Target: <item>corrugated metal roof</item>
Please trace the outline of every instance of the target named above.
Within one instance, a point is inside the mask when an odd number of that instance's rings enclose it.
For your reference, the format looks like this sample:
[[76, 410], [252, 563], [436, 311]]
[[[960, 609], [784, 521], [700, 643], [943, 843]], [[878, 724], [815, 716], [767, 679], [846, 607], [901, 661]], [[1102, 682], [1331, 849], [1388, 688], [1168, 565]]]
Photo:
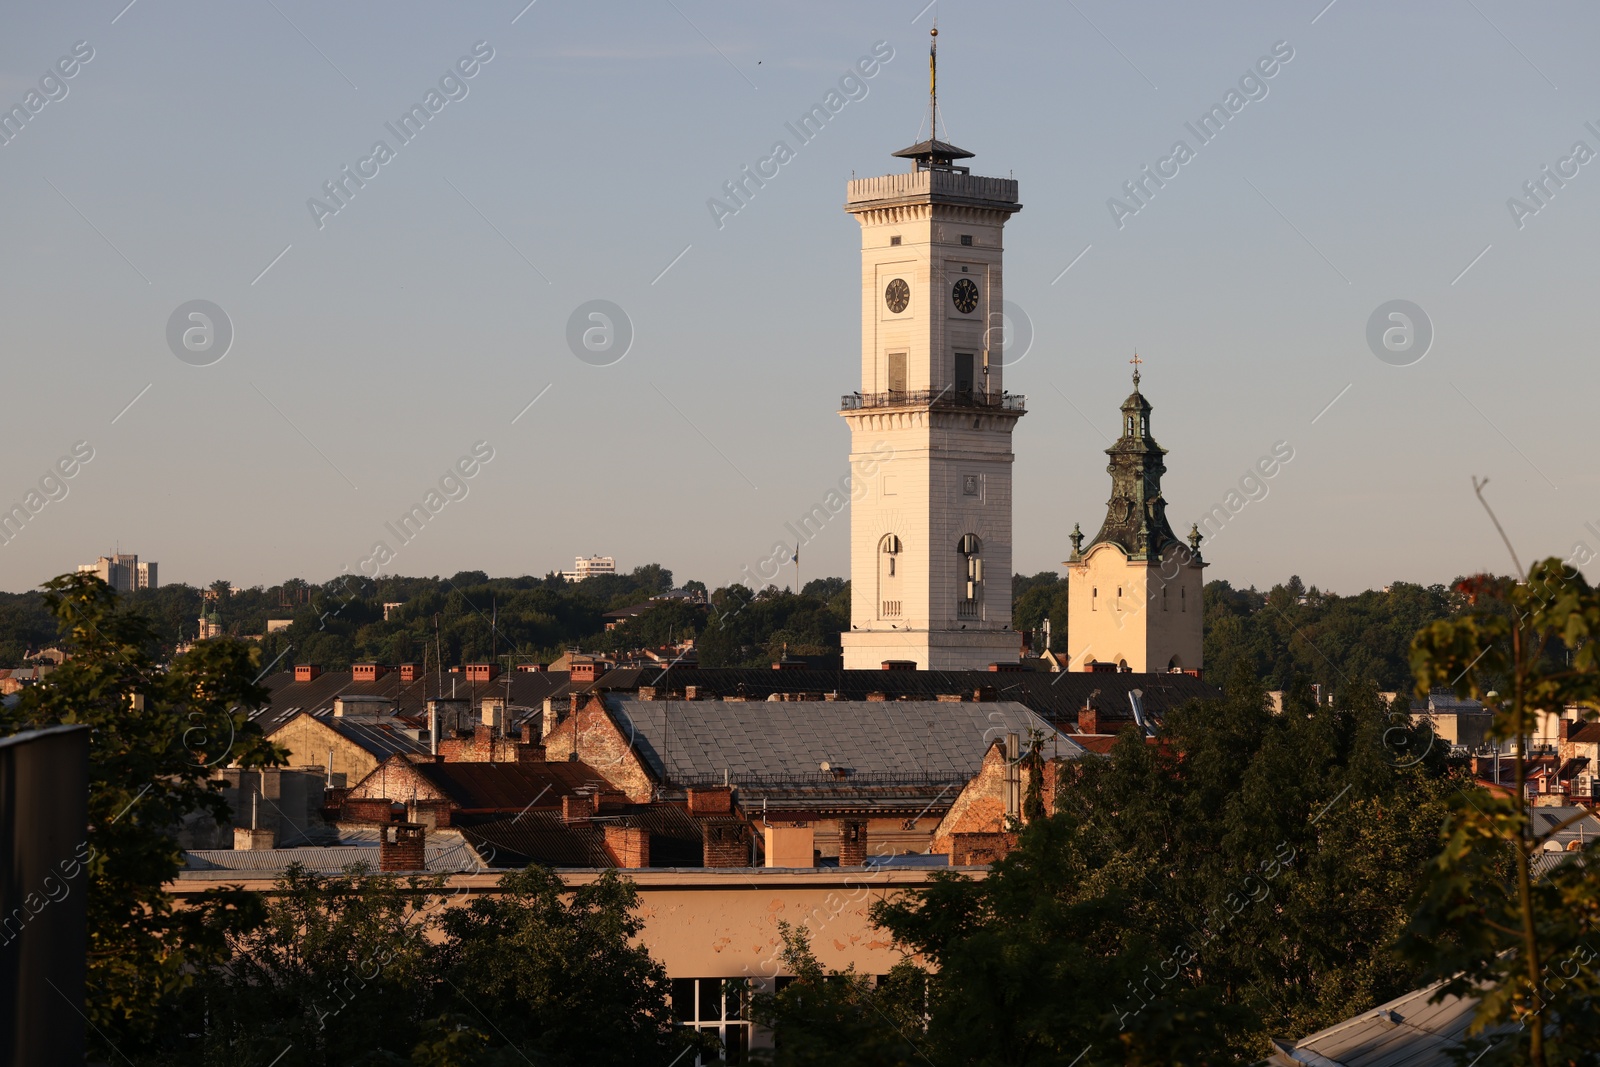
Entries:
[[1450, 1052], [1461, 1047], [1477, 1005], [1477, 998], [1448, 996], [1436, 1003], [1430, 1003], [1443, 982], [1405, 995], [1302, 1040], [1287, 1051], [1280, 1049], [1271, 1062], [1287, 1064], [1294, 1063], [1338, 1067], [1455, 1067], [1457, 1061]]
[[[369, 842], [347, 839], [337, 845], [322, 847], [307, 846], [275, 849], [241, 850], [193, 850], [185, 852], [186, 870], [179, 875], [207, 876], [213, 873], [243, 872], [262, 873], [280, 872], [294, 863], [324, 874], [336, 874], [357, 863], [364, 864], [376, 873], [379, 863], [379, 850], [375, 837]], [[429, 873], [447, 873], [482, 869], [485, 865], [464, 836], [458, 834], [430, 832], [425, 842], [426, 866]]]
[[413, 768], [461, 808], [472, 810], [519, 810], [533, 804], [548, 807], [559, 807], [563, 796], [575, 795], [581, 790], [592, 792], [605, 784], [603, 776], [582, 762], [561, 761], [545, 763], [495, 763], [449, 762], [418, 764]]

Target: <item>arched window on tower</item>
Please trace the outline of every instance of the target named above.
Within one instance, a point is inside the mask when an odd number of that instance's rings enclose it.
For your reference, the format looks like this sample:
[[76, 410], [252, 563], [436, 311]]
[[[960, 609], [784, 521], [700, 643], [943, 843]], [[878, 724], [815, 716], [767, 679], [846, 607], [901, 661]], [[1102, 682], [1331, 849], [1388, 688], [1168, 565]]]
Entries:
[[898, 560], [903, 550], [903, 544], [896, 534], [887, 534], [880, 540], [878, 560], [880, 618], [892, 619], [902, 617], [902, 599], [898, 577]]
[[958, 591], [957, 604], [957, 618], [977, 620], [981, 618], [983, 577], [982, 544], [976, 534], [963, 534], [956, 546], [961, 567], [961, 577], [957, 580], [963, 583]]

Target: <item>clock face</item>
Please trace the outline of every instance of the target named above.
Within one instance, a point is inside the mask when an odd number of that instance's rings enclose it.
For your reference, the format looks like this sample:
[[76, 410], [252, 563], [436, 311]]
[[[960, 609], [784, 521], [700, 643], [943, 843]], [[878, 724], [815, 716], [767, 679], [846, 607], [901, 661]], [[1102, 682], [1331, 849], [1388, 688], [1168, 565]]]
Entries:
[[885, 300], [890, 311], [895, 314], [901, 313], [907, 308], [910, 298], [910, 292], [908, 284], [905, 280], [897, 278], [890, 282], [885, 291]]
[[964, 278], [957, 281], [952, 291], [952, 299], [958, 310], [964, 314], [971, 314], [977, 306], [979, 298], [979, 291], [975, 283], [968, 279]]

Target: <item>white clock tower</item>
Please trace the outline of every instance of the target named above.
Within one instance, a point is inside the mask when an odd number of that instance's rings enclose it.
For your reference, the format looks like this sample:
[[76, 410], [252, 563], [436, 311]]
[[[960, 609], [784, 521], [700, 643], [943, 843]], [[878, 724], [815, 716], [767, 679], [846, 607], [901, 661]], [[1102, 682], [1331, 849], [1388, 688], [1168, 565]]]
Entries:
[[1021, 208], [1015, 180], [974, 176], [960, 163], [974, 154], [933, 138], [893, 154], [913, 163], [909, 172], [850, 181], [845, 209], [859, 221], [862, 238], [862, 355], [860, 391], [843, 398], [841, 414], [852, 429], [852, 475], [868, 484], [851, 495], [851, 629], [841, 636], [845, 669], [879, 669], [887, 660], [914, 664], [919, 669], [979, 669], [1020, 659], [1020, 636], [1012, 627], [1012, 430], [1024, 411], [1023, 398], [1003, 391], [1002, 236], [1006, 220]]

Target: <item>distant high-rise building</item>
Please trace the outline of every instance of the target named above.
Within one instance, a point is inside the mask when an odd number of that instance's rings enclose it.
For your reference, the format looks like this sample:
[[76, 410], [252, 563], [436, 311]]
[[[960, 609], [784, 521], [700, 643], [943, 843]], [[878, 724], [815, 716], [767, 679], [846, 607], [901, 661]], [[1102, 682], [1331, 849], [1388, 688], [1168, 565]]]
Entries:
[[153, 589], [158, 587], [158, 564], [154, 562], [140, 562], [137, 554], [116, 553], [110, 556], [102, 556], [94, 564], [78, 565], [78, 573], [93, 573], [117, 592], [129, 592], [139, 589]]
[[599, 556], [583, 557], [575, 558], [575, 570], [563, 572], [563, 577], [569, 581], [580, 581], [595, 575], [614, 575], [616, 571], [616, 562], [613, 556]]

